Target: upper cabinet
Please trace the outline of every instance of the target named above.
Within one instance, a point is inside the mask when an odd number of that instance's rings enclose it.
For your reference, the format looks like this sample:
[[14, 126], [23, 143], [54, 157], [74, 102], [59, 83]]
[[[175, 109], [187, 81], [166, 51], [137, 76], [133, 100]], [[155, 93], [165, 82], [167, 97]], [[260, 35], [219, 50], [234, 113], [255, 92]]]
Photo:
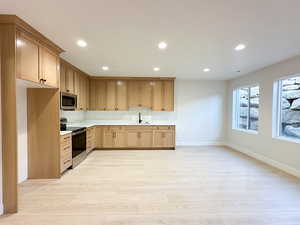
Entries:
[[146, 107], [155, 111], [174, 111], [174, 79], [167, 78], [165, 79], [147, 79], [123, 78], [117, 79], [92, 77], [89, 81], [89, 104], [90, 110], [111, 111], [126, 111], [131, 108], [142, 107]]
[[20, 33], [18, 34], [17, 45], [17, 77], [21, 79], [27, 80], [35, 82], [39, 82], [39, 46], [37, 42], [30, 38]]
[[77, 109], [75, 110], [88, 110], [90, 106], [89, 105], [89, 96], [90, 98], [89, 89], [89, 79], [87, 75], [67, 62], [62, 59], [60, 59], [60, 91], [63, 92], [71, 93], [72, 94], [77, 95]]
[[40, 73], [41, 77], [43, 80], [43, 84], [44, 84], [51, 87], [58, 87], [59, 69], [59, 59], [56, 55], [46, 48], [44, 47], [40, 47]]
[[128, 81], [128, 103], [129, 107], [145, 107], [152, 108], [152, 98], [153, 94], [152, 87], [153, 82], [151, 81], [143, 81], [131, 80], [133, 81]]
[[42, 44], [39, 40], [35, 38], [25, 34], [21, 32], [17, 32], [16, 48], [17, 56], [16, 62], [17, 62], [16, 69], [17, 67], [17, 78], [26, 80], [41, 84], [50, 87], [57, 88], [59, 85], [59, 79], [58, 81], [59, 73], [59, 59], [58, 54]]
[[174, 81], [166, 80], [164, 81], [154, 81], [152, 82], [153, 90], [153, 103], [152, 101], [153, 106], [152, 107], [153, 111], [174, 111]]

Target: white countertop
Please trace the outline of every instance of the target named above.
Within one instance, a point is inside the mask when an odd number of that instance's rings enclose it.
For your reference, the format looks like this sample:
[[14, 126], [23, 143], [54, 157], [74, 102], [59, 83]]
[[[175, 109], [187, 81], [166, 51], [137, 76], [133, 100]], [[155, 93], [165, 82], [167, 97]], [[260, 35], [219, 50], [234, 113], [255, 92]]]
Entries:
[[60, 134], [61, 136], [72, 133], [71, 131], [60, 131]]
[[105, 120], [91, 121], [86, 120], [88, 121], [84, 121], [73, 123], [69, 123], [66, 125], [70, 126], [89, 127], [95, 126], [100, 125], [98, 126], [104, 125], [102, 126], [117, 125], [122, 125], [124, 126], [129, 125], [127, 126], [132, 125], [153, 126], [162, 126], [166, 125], [168, 126], [175, 125], [175, 122], [165, 121], [152, 121], [148, 123], [146, 123], [138, 124], [137, 122], [133, 121], [123, 121], [125, 120], [119, 121], [115, 120], [109, 121]]

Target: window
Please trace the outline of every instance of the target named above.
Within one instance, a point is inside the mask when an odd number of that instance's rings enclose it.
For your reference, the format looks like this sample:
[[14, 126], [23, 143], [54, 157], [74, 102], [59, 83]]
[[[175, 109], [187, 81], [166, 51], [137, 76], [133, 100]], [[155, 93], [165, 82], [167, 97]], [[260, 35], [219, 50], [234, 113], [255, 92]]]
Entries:
[[297, 77], [292, 77], [287, 79], [279, 80], [277, 83], [277, 90], [276, 88], [278, 98], [277, 123], [278, 124], [277, 129], [277, 135], [290, 138], [295, 138], [300, 140], [300, 76], [295, 76]]
[[234, 92], [234, 116], [233, 127], [239, 129], [256, 131], [258, 130], [259, 110], [259, 86], [248, 86], [250, 87], [245, 87], [237, 89]]

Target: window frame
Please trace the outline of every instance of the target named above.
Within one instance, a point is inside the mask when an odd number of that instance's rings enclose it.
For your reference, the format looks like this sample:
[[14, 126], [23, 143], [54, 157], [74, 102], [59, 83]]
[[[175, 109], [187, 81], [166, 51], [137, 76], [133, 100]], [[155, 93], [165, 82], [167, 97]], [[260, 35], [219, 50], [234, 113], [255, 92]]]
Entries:
[[[255, 83], [255, 84], [239, 86], [239, 87], [234, 88], [233, 93], [233, 112], [232, 129], [249, 133], [254, 134], [258, 134], [259, 130], [259, 128], [258, 126], [258, 130], [253, 130], [249, 129], [250, 113], [250, 104], [251, 88], [258, 87], [259, 89], [259, 95], [260, 93], [260, 87], [259, 83]], [[240, 128], [239, 125], [240, 105], [240, 97], [239, 90], [244, 88], [247, 88], [248, 90], [248, 107], [247, 126], [246, 130], [245, 128]], [[260, 108], [259, 106], [258, 116], [259, 116], [260, 112]], [[260, 98], [259, 100], [259, 104], [260, 106]]]
[[296, 143], [300, 143], [300, 138], [285, 136], [282, 133], [281, 125], [282, 123], [282, 82], [285, 80], [297, 77], [300, 77], [300, 76], [299, 72], [298, 74], [290, 75], [282, 77], [281, 77], [274, 82], [273, 87], [273, 119], [272, 124], [273, 128], [272, 137], [277, 139], [284, 140]]

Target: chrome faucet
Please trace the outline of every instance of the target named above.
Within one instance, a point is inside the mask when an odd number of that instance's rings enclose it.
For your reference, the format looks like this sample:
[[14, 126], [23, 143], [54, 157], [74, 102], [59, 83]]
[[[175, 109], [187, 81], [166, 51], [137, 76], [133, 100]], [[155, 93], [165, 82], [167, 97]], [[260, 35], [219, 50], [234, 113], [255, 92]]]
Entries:
[[139, 124], [141, 124], [143, 120], [141, 118], [141, 112], [139, 112], [139, 121], [138, 119]]

